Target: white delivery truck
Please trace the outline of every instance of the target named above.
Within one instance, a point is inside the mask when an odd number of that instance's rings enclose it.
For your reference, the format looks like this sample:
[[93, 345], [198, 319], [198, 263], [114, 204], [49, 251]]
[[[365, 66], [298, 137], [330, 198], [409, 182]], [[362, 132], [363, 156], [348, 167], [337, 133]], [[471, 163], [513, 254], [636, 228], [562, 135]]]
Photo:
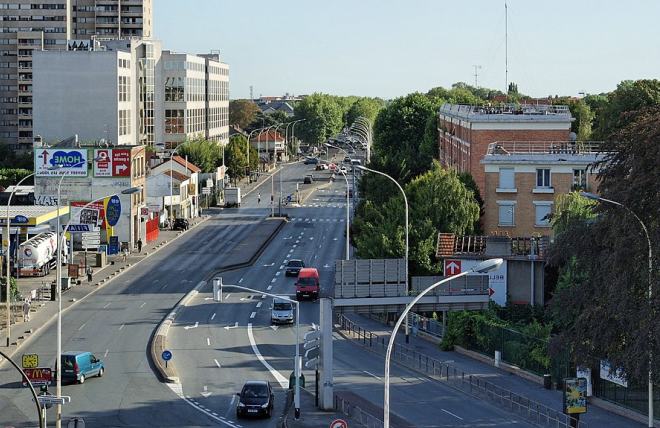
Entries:
[[53, 232], [43, 232], [31, 238], [19, 245], [18, 254], [18, 267], [20, 276], [44, 276], [51, 272], [49, 271], [56, 268], [57, 235]]
[[238, 187], [228, 187], [224, 189], [225, 195], [225, 207], [240, 207], [241, 203], [241, 189]]

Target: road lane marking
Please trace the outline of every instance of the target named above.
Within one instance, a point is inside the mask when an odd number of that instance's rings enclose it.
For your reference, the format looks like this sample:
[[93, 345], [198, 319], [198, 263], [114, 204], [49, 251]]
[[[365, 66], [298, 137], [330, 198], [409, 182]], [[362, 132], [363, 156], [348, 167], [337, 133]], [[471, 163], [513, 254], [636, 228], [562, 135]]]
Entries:
[[212, 320], [216, 317], [216, 313], [213, 313], [211, 317], [211, 321]]
[[214, 359], [214, 361], [217, 367], [220, 368], [221, 368], [221, 364], [219, 363], [217, 359]]
[[271, 284], [272, 283], [276, 282], [276, 278], [274, 278], [271, 280]]
[[238, 326], [238, 322], [234, 322], [236, 323], [232, 326], [226, 326], [223, 328], [227, 330], [231, 329], [239, 327]]
[[110, 349], [106, 349], [104, 354], [103, 358], [106, 358], [108, 354], [109, 350]]
[[146, 304], [146, 302], [143, 302], [140, 306], [139, 308], [143, 308]]
[[244, 278], [240, 278], [238, 282], [241, 283], [242, 283], [243, 279]]
[[261, 301], [257, 303], [256, 307], [259, 308], [260, 308], [263, 302], [261, 302]]
[[229, 293], [225, 296], [226, 300], [227, 298], [228, 300], [231, 295], [231, 293]]
[[261, 298], [264, 299], [267, 297], [264, 293]]
[[257, 346], [253, 335], [252, 328], [252, 324], [248, 323], [247, 331], [249, 340], [253, 351], [259, 360], [269, 371], [280, 385], [283, 389], [288, 389], [289, 383], [286, 377], [285, 377], [272, 367], [265, 359], [260, 352]]
[[86, 323], [83, 323], [78, 329], [79, 331], [83, 329], [85, 327]]
[[277, 276], [279, 276], [281, 272], [279, 271], [274, 274]]
[[103, 306], [103, 309], [107, 308], [110, 304], [111, 303], [107, 303], [107, 304]]
[[256, 317], [256, 312], [252, 312], [250, 316], [250, 319], [254, 319], [255, 315]]
[[234, 410], [234, 404], [236, 399], [236, 395], [233, 395], [231, 401], [231, 402], [225, 415], [227, 417], [229, 417], [230, 413]]
[[270, 285], [267, 287], [267, 291], [273, 290], [272, 289], [272, 285]]
[[379, 380], [380, 382], [381, 378], [380, 377], [368, 371], [362, 371], [365, 373]]
[[196, 328], [199, 326], [199, 322], [194, 322], [196, 323], [192, 326], [185, 326], [184, 329], [187, 330], [191, 329]]
[[284, 269], [284, 265], [281, 265], [279, 269], [281, 270]]
[[207, 346], [210, 346], [210, 339], [211, 338], [207, 337]]
[[441, 408], [442, 411], [460, 420], [465, 420], [462, 417], [458, 416], [455, 414], [447, 410]]
[[119, 330], [122, 330], [124, 328], [125, 324], [122, 324], [119, 328]]
[[[209, 417], [215, 420], [220, 423], [233, 428], [238, 428], [242, 425], [238, 425], [230, 421], [225, 420], [225, 418], [218, 417], [213, 415], [212, 413], [201, 408], [201, 406], [194, 404], [193, 400], [183, 394], [181, 384], [168, 383], [167, 385], [179, 398], [183, 400], [194, 408], [205, 414]], [[230, 409], [233, 410], [233, 408]]]

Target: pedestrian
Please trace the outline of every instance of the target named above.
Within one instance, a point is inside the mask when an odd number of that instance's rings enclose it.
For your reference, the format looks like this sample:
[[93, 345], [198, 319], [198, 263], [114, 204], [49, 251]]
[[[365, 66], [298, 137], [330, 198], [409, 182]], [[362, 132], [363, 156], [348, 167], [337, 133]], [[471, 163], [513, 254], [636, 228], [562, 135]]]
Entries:
[[261, 198], [260, 191], [258, 194], [258, 204], [260, 204]]
[[127, 260], [128, 253], [128, 249], [126, 248], [125, 247], [122, 254], [122, 258], [123, 262], [126, 262]]
[[88, 266], [86, 271], [88, 282], [91, 282], [92, 280], [93, 274], [93, 270], [91, 266]]
[[140, 237], [137, 242], [138, 252], [141, 253], [142, 247], [142, 241]]
[[26, 298], [24, 301], [23, 306], [24, 323], [30, 320], [30, 307], [31, 305], [29, 299]]

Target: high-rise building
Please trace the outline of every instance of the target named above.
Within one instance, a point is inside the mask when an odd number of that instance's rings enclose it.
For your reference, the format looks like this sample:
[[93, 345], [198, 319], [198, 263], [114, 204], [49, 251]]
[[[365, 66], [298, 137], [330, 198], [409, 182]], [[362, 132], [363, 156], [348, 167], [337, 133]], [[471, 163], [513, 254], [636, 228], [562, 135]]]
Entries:
[[152, 0], [9, 0], [0, 3], [0, 144], [7, 144], [16, 149], [31, 149], [33, 140], [32, 99], [32, 51], [37, 50], [59, 50], [76, 49], [89, 46], [88, 40], [98, 37], [152, 37]]

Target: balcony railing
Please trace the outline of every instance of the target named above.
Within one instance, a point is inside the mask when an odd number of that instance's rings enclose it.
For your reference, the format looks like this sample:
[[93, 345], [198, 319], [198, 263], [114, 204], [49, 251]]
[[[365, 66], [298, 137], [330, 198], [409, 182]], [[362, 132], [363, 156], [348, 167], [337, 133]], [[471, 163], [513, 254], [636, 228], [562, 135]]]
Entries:
[[596, 154], [600, 152], [601, 142], [593, 141], [577, 141], [573, 142], [569, 141], [503, 141], [499, 142], [490, 143], [488, 147], [487, 155], [506, 155], [529, 154], [539, 155], [542, 154], [570, 154], [574, 155], [585, 154]]

